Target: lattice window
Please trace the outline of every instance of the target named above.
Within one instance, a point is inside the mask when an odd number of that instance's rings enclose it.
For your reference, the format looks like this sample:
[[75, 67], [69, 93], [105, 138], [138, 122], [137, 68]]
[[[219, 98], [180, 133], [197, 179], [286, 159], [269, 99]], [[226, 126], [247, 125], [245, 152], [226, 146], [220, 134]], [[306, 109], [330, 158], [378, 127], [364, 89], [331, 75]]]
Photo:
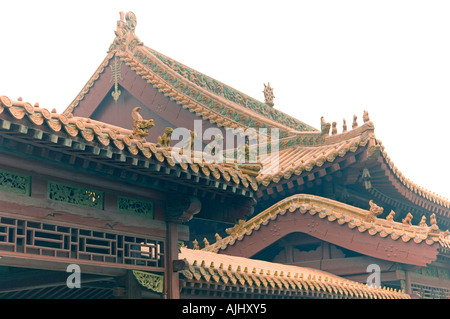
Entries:
[[411, 286], [413, 294], [414, 293], [418, 294], [421, 298], [426, 299], [449, 299], [450, 297], [450, 289], [440, 288], [412, 283]]
[[152, 202], [145, 201], [124, 197], [118, 196], [118, 211], [122, 213], [136, 215], [154, 219], [154, 206]]
[[88, 188], [82, 187], [77, 187], [71, 186], [49, 181], [48, 184], [48, 198], [55, 201], [65, 202], [65, 203], [99, 209], [104, 209], [104, 193], [99, 191]]
[[109, 263], [120, 265], [154, 267], [160, 268], [164, 266], [164, 241], [154, 239], [147, 237], [142, 237], [75, 227], [12, 218], [0, 217], [0, 251], [5, 251], [51, 257], [65, 258], [73, 260], [79, 260]]
[[31, 177], [14, 173], [8, 172], [9, 171], [0, 170], [0, 191], [5, 191], [28, 196], [30, 195], [31, 183]]

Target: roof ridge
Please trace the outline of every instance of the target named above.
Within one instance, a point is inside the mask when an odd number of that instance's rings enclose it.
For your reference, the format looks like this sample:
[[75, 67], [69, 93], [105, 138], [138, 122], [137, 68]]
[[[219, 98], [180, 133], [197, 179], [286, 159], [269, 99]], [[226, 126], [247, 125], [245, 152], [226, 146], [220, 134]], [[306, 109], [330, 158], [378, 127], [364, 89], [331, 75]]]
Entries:
[[[145, 46], [135, 34], [135, 29], [137, 21], [133, 12], [124, 13], [120, 11], [120, 18], [117, 22], [116, 36], [109, 48], [107, 57], [102, 63], [91, 78], [78, 95], [64, 112], [68, 116], [89, 91], [95, 81], [104, 70], [112, 56], [116, 53], [126, 52], [134, 57], [136, 62], [150, 69], [154, 66], [157, 68], [164, 66], [165, 71], [171, 70], [179, 79], [172, 79], [171, 86], [175, 87], [181, 84], [182, 79], [191, 86], [195, 86], [195, 90], [204, 90], [201, 94], [197, 93], [194, 98], [209, 112], [217, 110], [220, 116], [224, 116], [229, 120], [234, 121], [242, 126], [253, 127], [263, 125], [263, 122], [267, 122], [266, 125], [279, 127], [284, 131], [316, 131], [318, 130], [283, 112], [256, 100], [218, 81], [208, 77], [183, 65], [178, 68], [173, 67], [168, 61], [166, 56], [156, 51]], [[219, 91], [213, 90], [205, 83], [211, 81], [222, 87]], [[205, 82], [191, 80], [191, 74], [198, 74]], [[184, 86], [184, 93], [191, 91]], [[154, 60], [152, 66], [148, 65], [150, 60]], [[156, 61], [160, 62], [159, 66], [155, 66]], [[210, 101], [213, 96], [216, 101]], [[229, 112], [234, 109], [234, 114]], [[150, 55], [155, 59], [150, 59]], [[262, 123], [257, 125], [258, 121]], [[154, 73], [159, 76], [158, 72]], [[252, 117], [256, 117], [255, 121]]]
[[167, 66], [186, 79], [200, 87], [205, 89], [211, 93], [219, 95], [240, 106], [262, 115], [268, 119], [278, 122], [279, 118], [274, 120], [273, 116], [279, 115], [281, 118], [285, 118], [292, 122], [287, 125], [294, 130], [310, 131], [314, 132], [318, 130], [311, 126], [280, 110], [275, 109], [267, 104], [260, 101], [216, 79], [214, 79], [175, 60], [149, 47], [144, 47], [151, 53]]

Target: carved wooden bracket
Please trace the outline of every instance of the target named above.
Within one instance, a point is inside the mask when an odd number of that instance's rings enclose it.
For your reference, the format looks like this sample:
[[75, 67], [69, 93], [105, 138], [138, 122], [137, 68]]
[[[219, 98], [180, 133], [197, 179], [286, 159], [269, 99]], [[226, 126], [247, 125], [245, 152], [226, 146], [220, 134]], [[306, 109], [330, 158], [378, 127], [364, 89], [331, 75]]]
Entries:
[[189, 267], [189, 262], [185, 259], [176, 259], [178, 260], [173, 260], [173, 271], [175, 272], [184, 271], [182, 270], [187, 270]]
[[195, 214], [199, 213], [202, 205], [199, 199], [193, 196], [184, 195], [180, 194], [175, 194], [166, 200], [166, 220], [174, 222], [186, 222], [190, 220]]

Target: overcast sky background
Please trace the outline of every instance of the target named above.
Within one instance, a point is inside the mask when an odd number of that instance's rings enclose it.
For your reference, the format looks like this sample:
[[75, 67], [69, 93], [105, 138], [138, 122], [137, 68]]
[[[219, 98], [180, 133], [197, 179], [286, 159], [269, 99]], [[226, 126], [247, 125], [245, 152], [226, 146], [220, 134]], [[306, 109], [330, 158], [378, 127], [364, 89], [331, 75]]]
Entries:
[[206, 1], [100, 1], [0, 1], [0, 94], [15, 99], [21, 97], [31, 103], [39, 102], [41, 107], [63, 111], [79, 92], [102, 61], [113, 39], [120, 11], [133, 11], [137, 17], [136, 34], [145, 45], [263, 102], [264, 83], [269, 82], [274, 90], [276, 108], [320, 129], [320, 117], [324, 116], [327, 122], [337, 121], [341, 133], [343, 117], [351, 125], [353, 114], [357, 115], [361, 125], [363, 110], [367, 110], [375, 126], [375, 134], [382, 142], [389, 156], [404, 175], [415, 183], [444, 197], [450, 197], [449, 142], [448, 125], [450, 110], [450, 1], [400, 1], [396, 0], [358, 1], [248, 0]]

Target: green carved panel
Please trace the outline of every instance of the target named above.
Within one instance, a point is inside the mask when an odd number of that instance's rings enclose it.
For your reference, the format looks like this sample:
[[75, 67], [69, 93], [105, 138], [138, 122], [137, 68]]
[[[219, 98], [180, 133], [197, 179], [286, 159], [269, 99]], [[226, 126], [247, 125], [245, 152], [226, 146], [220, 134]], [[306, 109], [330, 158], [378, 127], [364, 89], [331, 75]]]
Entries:
[[82, 187], [77, 187], [66, 185], [59, 183], [48, 181], [48, 198], [51, 200], [63, 202], [74, 205], [100, 209], [102, 210], [104, 207], [104, 193], [99, 191], [88, 188]]
[[154, 204], [151, 202], [145, 201], [124, 197], [118, 196], [118, 211], [121, 213], [130, 214], [154, 219]]
[[7, 171], [0, 170], [0, 191], [4, 191], [22, 195], [30, 196], [31, 184], [31, 178], [32, 177], [9, 172]]

